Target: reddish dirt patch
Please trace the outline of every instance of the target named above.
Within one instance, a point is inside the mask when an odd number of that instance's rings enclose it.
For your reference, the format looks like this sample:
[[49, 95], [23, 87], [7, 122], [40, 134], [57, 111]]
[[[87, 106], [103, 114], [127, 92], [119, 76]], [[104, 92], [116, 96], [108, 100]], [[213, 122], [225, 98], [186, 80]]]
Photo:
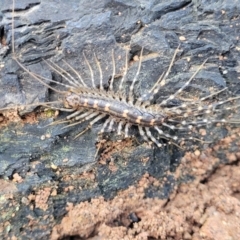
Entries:
[[[237, 150], [240, 145], [240, 133], [236, 130], [234, 135], [223, 140], [213, 148], [203, 152], [187, 153], [174, 176], [178, 180], [185, 174], [193, 175], [195, 178], [194, 182], [181, 184], [177, 187], [168, 200], [155, 199], [145, 198], [145, 190], [151, 185], [158, 186], [162, 184], [152, 177], [147, 174], [139, 181], [137, 185], [121, 192], [112, 200], [106, 201], [101, 197], [97, 199], [92, 199], [91, 202], [83, 202], [75, 206], [69, 203], [68, 210], [68, 214], [62, 219], [61, 223], [53, 228], [51, 239], [60, 239], [66, 236], [79, 236], [84, 239], [195, 239], [216, 239], [220, 240], [233, 239], [240, 239], [240, 152], [232, 153], [228, 153], [229, 144], [235, 143]], [[224, 165], [218, 164], [222, 161], [217, 156], [222, 153], [230, 165]]]

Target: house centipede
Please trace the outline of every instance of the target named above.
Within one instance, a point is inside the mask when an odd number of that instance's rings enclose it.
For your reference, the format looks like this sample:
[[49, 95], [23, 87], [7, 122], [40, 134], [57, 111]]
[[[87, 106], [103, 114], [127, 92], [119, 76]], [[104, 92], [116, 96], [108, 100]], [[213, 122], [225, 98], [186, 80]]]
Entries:
[[[159, 90], [165, 87], [174, 62], [179, 51], [179, 46], [176, 50], [166, 72], [160, 76], [153, 87], [146, 93], [141, 96], [136, 98], [133, 91], [136, 85], [141, 68], [144, 47], [140, 52], [140, 56], [137, 71], [128, 91], [125, 86], [128, 67], [128, 52], [126, 52], [125, 69], [122, 75], [118, 88], [114, 90], [114, 82], [116, 73], [114, 51], [112, 51], [112, 75], [107, 90], [103, 85], [103, 76], [101, 64], [94, 53], [94, 58], [99, 74], [99, 86], [96, 86], [94, 75], [94, 70], [83, 52], [85, 62], [88, 67], [91, 78], [91, 85], [89, 86], [79, 73], [66, 62], [64, 63], [72, 70], [71, 74], [50, 60], [43, 60], [51, 69], [62, 77], [68, 83], [60, 83], [54, 80], [45, 78], [27, 69], [18, 59], [14, 54], [14, 42], [12, 46], [14, 59], [18, 64], [24, 70], [35, 79], [52, 90], [60, 94], [63, 98], [57, 103], [62, 103], [63, 107], [53, 107], [51, 108], [71, 113], [65, 118], [55, 122], [52, 124], [57, 124], [68, 123], [68, 127], [80, 124], [89, 120], [89, 125], [75, 137], [81, 136], [95, 124], [104, 119], [104, 122], [100, 133], [106, 132], [104, 130], [112, 131], [116, 128], [118, 136], [124, 133], [124, 138], [129, 138], [129, 130], [132, 125], [136, 126], [143, 140], [147, 142], [152, 142], [161, 148], [163, 144], [157, 139], [163, 139], [168, 142], [179, 146], [180, 142], [186, 140], [201, 141], [200, 139], [190, 136], [179, 138], [177, 134], [172, 134], [176, 131], [191, 132], [194, 128], [211, 124], [220, 123], [228, 123], [239, 124], [238, 120], [233, 119], [228, 120], [218, 117], [218, 113], [221, 112], [220, 107], [225, 104], [231, 102], [240, 98], [240, 97], [235, 97], [220, 101], [214, 101], [213, 98], [227, 89], [222, 89], [207, 96], [202, 97], [194, 101], [189, 101], [182, 98], [180, 103], [175, 106], [168, 106], [169, 102], [177, 98], [191, 83], [207, 61], [207, 59], [190, 78], [177, 91], [166, 98], [158, 104], [153, 104], [154, 96], [159, 93]], [[51, 86], [45, 82], [46, 80], [64, 87], [69, 90], [61, 91]], [[226, 107], [225, 110], [231, 110], [239, 106]], [[153, 132], [153, 131], [157, 133], [157, 138]]]
[[[178, 139], [178, 135], [172, 135], [167, 132], [165, 133], [160, 127], [164, 127], [172, 131], [176, 130], [189, 131], [195, 126], [201, 126], [213, 123], [226, 123], [226, 119], [202, 118], [203, 115], [209, 115], [219, 111], [218, 107], [230, 101], [237, 99], [238, 97], [205, 105], [205, 101], [223, 91], [223, 90], [202, 98], [197, 102], [185, 102], [180, 105], [173, 107], [167, 107], [168, 101], [172, 100], [186, 88], [191, 82], [204, 65], [206, 60], [188, 81], [177, 91], [159, 104], [152, 105], [151, 101], [154, 97], [165, 84], [166, 80], [179, 49], [177, 48], [168, 69], [165, 74], [161, 76], [153, 87], [144, 95], [135, 100], [133, 90], [139, 74], [141, 67], [143, 48], [142, 48], [137, 72], [127, 93], [124, 88], [124, 81], [126, 77], [127, 71], [124, 72], [121, 81], [117, 90], [114, 90], [113, 86], [115, 71], [114, 53], [112, 50], [113, 73], [107, 90], [105, 90], [102, 84], [102, 70], [99, 61], [95, 55], [95, 60], [100, 74], [100, 87], [97, 89], [93, 76], [93, 70], [85, 56], [85, 60], [91, 74], [91, 87], [89, 87], [78, 73], [79, 80], [77, 80], [64, 70], [52, 62], [45, 61], [48, 66], [60, 74], [69, 84], [58, 83], [51, 79], [50, 81], [64, 86], [70, 90], [66, 91], [60, 91], [50, 86], [51, 89], [63, 95], [62, 103], [64, 107], [58, 109], [71, 113], [66, 118], [52, 123], [54, 124], [69, 123], [68, 127], [80, 124], [86, 121], [90, 121], [88, 126], [75, 137], [78, 137], [87, 131], [97, 122], [105, 118], [105, 121], [100, 132], [103, 133], [107, 127], [109, 132], [114, 129], [114, 124], [117, 124], [117, 134], [120, 135], [124, 130], [124, 138], [129, 137], [129, 128], [133, 125], [137, 127], [140, 134], [145, 142], [153, 142], [160, 148], [162, 145], [151, 132], [151, 128], [157, 131], [159, 137], [168, 141], [174, 144], [179, 140], [184, 140], [185, 138]], [[44, 83], [45, 79], [31, 72], [16, 59], [15, 59], [21, 67], [36, 79]], [[200, 117], [198, 120], [186, 121], [191, 115], [195, 118]], [[125, 69], [128, 69], [127, 54], [126, 54]], [[200, 140], [190, 136], [189, 140]]]

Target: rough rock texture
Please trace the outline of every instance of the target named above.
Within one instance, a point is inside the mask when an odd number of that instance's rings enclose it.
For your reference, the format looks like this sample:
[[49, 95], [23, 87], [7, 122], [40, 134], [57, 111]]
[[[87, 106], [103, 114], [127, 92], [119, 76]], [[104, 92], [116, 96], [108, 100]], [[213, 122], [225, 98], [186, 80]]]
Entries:
[[[114, 134], [106, 134], [105, 149], [98, 162], [95, 157], [97, 134], [102, 124], [97, 125], [83, 136], [73, 141], [73, 137], [85, 126], [63, 129], [61, 125], [48, 126], [57, 116], [57, 111], [49, 110], [42, 112], [34, 106], [20, 111], [18, 116], [14, 110], [0, 115], [1, 126], [0, 131], [0, 234], [2, 239], [70, 239], [71, 235], [78, 239], [226, 239], [239, 239], [240, 231], [239, 184], [239, 131], [229, 127], [208, 130], [205, 138], [213, 144], [198, 145], [186, 154], [175, 146], [167, 146], [161, 149], [152, 148], [142, 143], [138, 137], [120, 142], [116, 141]], [[94, 65], [94, 51], [102, 65], [104, 84], [108, 83], [112, 73], [111, 53], [113, 48], [115, 52], [117, 74], [122, 74], [126, 46], [130, 47], [128, 85], [132, 80], [138, 66], [134, 59], [144, 46], [144, 56], [139, 79], [140, 88], [136, 90], [136, 94], [142, 94], [153, 85], [169, 64], [176, 48], [181, 42], [181, 51], [178, 55], [170, 76], [171, 82], [156, 96], [156, 102], [161, 101], [161, 96], [172, 93], [182, 85], [205, 59], [209, 58], [204, 70], [200, 72], [192, 86], [196, 90], [208, 94], [212, 87], [219, 89], [227, 86], [234, 96], [240, 93], [240, 46], [239, 42], [240, 30], [240, 2], [236, 0], [228, 1], [201, 1], [191, 0], [167, 1], [146, 0], [130, 1], [121, 0], [85, 1], [51, 1], [23, 0], [15, 2], [15, 19], [14, 23], [15, 45], [15, 53], [20, 62], [29, 70], [49, 79], [63, 81], [42, 59], [50, 59], [58, 65], [70, 69], [62, 62], [63, 58], [90, 82], [89, 70], [84, 62], [83, 51], [93, 67]], [[10, 0], [0, 0], [0, 108], [56, 100], [59, 96], [34, 79], [14, 61], [11, 44], [12, 34], [11, 24], [12, 4]], [[94, 74], [100, 74], [95, 66]]]

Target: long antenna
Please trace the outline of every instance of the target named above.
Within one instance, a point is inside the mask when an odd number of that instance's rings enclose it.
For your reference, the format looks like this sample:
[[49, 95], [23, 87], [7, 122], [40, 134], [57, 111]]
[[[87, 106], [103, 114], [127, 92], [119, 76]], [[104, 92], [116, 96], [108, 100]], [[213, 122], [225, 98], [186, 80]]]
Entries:
[[13, 0], [12, 9], [12, 48], [13, 58], [23, 70], [24, 70], [31, 76], [45, 86], [50, 89], [58, 93], [62, 94], [66, 94], [66, 91], [61, 91], [56, 89], [52, 87], [48, 84], [43, 81], [32, 72], [28, 69], [21, 63], [20, 63], [15, 54], [15, 45], [14, 28], [14, 24], [15, 8], [15, 0]]
[[15, 40], [14, 37], [14, 23], [15, 9], [14, 11], [15, 7], [15, 0], [13, 0], [12, 9], [12, 49], [13, 55], [15, 55], [14, 40]]

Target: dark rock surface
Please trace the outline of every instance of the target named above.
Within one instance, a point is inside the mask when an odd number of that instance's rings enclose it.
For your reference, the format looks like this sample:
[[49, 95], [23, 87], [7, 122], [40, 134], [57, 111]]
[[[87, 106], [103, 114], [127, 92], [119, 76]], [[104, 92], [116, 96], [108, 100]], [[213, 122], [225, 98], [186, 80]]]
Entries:
[[[63, 67], [63, 59], [81, 74], [90, 85], [90, 76], [83, 57], [83, 50], [93, 69], [97, 85], [99, 72], [94, 61], [94, 52], [102, 65], [104, 84], [107, 85], [112, 73], [112, 64], [111, 53], [113, 48], [115, 53], [117, 74], [124, 67], [125, 47], [130, 46], [129, 62], [131, 62], [127, 78], [127, 85], [132, 80], [137, 68], [137, 63], [133, 63], [133, 58], [144, 46], [144, 59], [139, 77], [140, 87], [136, 91], [137, 96], [151, 88], [163, 71], [167, 69], [176, 48], [181, 44], [181, 50], [170, 75], [171, 82], [157, 95], [156, 102], [161, 101], [161, 94], [169, 94], [179, 89], [203, 61], [208, 58], [206, 68], [197, 76], [194, 88], [207, 94], [210, 87], [220, 88], [228, 87], [233, 95], [240, 94], [240, 48], [239, 44], [240, 28], [240, 1], [201, 1], [191, 0], [168, 1], [144, 0], [134, 1], [116, 0], [90, 1], [86, 0], [54, 1], [20, 0], [15, 3], [14, 33], [15, 37], [15, 53], [20, 62], [29, 70], [49, 79], [62, 80], [42, 59], [49, 59]], [[19, 236], [19, 239], [48, 239], [52, 226], [64, 216], [67, 202], [76, 203], [103, 195], [106, 199], [114, 197], [119, 190], [125, 189], [139, 180], [145, 172], [158, 179], [165, 177], [169, 180], [167, 185], [146, 191], [146, 197], [154, 197], [167, 198], [177, 182], [167, 175], [175, 170], [183, 154], [181, 150], [173, 146], [167, 146], [162, 149], [150, 148], [143, 144], [138, 144], [139, 138], [122, 150], [113, 152], [110, 162], [114, 162], [115, 172], [106, 164], [99, 164], [95, 158], [97, 134], [102, 124], [97, 124], [93, 129], [74, 141], [74, 137], [84, 126], [62, 129], [62, 125], [46, 126], [53, 121], [54, 116], [39, 119], [36, 123], [12, 124], [0, 128], [0, 180], [8, 182], [14, 180], [18, 183], [10, 187], [7, 194], [13, 194], [12, 199], [7, 195], [1, 202], [1, 211], [8, 208], [8, 213], [0, 217], [2, 236]], [[0, 108], [43, 102], [58, 98], [59, 96], [35, 80], [14, 61], [11, 44], [12, 34], [11, 24], [12, 4], [10, 0], [1, 0], [0, 7], [1, 12], [0, 25]], [[57, 190], [57, 194], [49, 197], [51, 203], [46, 210], [23, 203], [27, 196], [47, 187]], [[41, 227], [25, 228], [27, 221], [24, 216], [29, 216], [37, 221], [39, 225], [46, 225], [45, 231], [40, 231]], [[212, 142], [228, 134], [224, 129], [208, 137]], [[35, 107], [29, 107], [19, 113], [24, 117], [26, 113], [34, 111]], [[95, 178], [79, 177], [85, 172], [92, 172]], [[180, 181], [187, 181], [195, 176], [191, 176]], [[74, 185], [74, 190], [65, 190]], [[110, 132], [109, 139], [115, 138]], [[11, 225], [3, 225], [8, 221]], [[145, 163], [142, 159], [148, 159]]]

